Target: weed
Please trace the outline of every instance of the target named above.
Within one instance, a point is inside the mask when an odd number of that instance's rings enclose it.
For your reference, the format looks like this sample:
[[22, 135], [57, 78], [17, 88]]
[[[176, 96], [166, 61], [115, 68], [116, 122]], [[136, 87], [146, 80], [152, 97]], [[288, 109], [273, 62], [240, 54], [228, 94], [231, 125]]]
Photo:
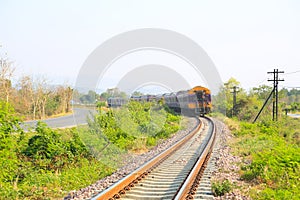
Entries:
[[227, 180], [223, 180], [225, 181], [217, 181], [212, 183], [212, 191], [215, 197], [216, 196], [222, 196], [227, 193], [231, 191], [232, 187], [232, 184]]

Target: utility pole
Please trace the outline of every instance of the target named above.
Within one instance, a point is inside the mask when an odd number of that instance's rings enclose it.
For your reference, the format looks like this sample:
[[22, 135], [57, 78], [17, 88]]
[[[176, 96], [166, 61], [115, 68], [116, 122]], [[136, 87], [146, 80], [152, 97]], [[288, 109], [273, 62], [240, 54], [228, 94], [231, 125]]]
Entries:
[[278, 69], [274, 69], [274, 71], [272, 72], [266, 72], [269, 74], [274, 74], [273, 79], [270, 80], [270, 79], [267, 81], [273, 81], [273, 89], [268, 97], [265, 102], [258, 114], [254, 120], [253, 123], [255, 123], [262, 111], [273, 94], [273, 115], [272, 117], [273, 121], [277, 121], [278, 119], [278, 81], [284, 81], [283, 79], [279, 79], [278, 74], [280, 73], [284, 73], [284, 71], [278, 71]]
[[269, 79], [268, 81], [273, 81], [273, 118], [272, 116], [273, 121], [277, 121], [278, 119], [278, 82], [280, 81], [284, 81], [283, 79], [279, 79], [278, 74], [280, 73], [284, 73], [284, 71], [278, 71], [278, 69], [274, 69], [274, 71], [272, 72], [266, 72], [269, 74], [273, 74], [273, 79]]
[[233, 86], [232, 90], [233, 89], [232, 95], [233, 93], [233, 103], [232, 112], [232, 116], [235, 116], [236, 114], [236, 96], [238, 87], [237, 86]]

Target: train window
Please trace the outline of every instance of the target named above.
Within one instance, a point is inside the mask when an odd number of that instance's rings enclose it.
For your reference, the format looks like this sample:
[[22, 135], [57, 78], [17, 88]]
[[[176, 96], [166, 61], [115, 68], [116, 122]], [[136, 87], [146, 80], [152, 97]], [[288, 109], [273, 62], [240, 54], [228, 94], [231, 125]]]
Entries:
[[203, 91], [196, 91], [195, 93], [198, 101], [203, 101]]
[[211, 101], [211, 95], [209, 94], [207, 94], [206, 97], [209, 102]]
[[194, 95], [189, 95], [188, 98], [189, 98], [189, 102], [195, 102], [196, 100], [196, 96]]

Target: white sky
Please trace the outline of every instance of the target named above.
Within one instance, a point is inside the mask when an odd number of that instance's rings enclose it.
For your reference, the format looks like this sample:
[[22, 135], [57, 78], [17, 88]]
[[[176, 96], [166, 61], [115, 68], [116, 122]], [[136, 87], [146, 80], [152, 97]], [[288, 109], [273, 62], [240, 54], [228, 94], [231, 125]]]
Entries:
[[[181, 33], [195, 41], [204, 49], [214, 62], [223, 81], [227, 81], [231, 77], [236, 78], [247, 89], [263, 84], [269, 84], [267, 72], [277, 68], [287, 73], [291, 72], [300, 71], [300, 1], [293, 0], [259, 0], [250, 1], [234, 0], [219, 1], [213, 0], [208, 1], [194, 0], [126, 0], [88, 1], [56, 0], [48, 1], [32, 0], [0, 0], [0, 53], [1, 57], [6, 53], [15, 64], [17, 77], [23, 74], [40, 75], [45, 75], [54, 83], [67, 83], [74, 84], [78, 73], [81, 66], [90, 53], [103, 42], [118, 34], [135, 29], [144, 28], [160, 28], [167, 29]], [[133, 55], [116, 62], [114, 68], [118, 71], [118, 66], [124, 65], [133, 66], [152, 63], [174, 65], [174, 68], [186, 65], [167, 55], [154, 55], [146, 58], [139, 54]], [[280, 86], [293, 87], [300, 87], [300, 72], [280, 76], [286, 82], [280, 82]], [[102, 87], [113, 87], [119, 76], [112, 71], [103, 82]], [[197, 77], [193, 77], [191, 71], [189, 79], [197, 84]]]

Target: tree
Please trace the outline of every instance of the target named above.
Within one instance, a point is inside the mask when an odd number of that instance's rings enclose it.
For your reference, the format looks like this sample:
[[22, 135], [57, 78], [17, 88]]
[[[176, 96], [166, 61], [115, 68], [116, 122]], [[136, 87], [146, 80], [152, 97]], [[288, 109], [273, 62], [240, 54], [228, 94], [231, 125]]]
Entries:
[[240, 83], [235, 79], [234, 78], [230, 78], [221, 88], [219, 93], [215, 96], [213, 98], [214, 109], [218, 112], [224, 113], [225, 115], [225, 112], [227, 116], [232, 116], [233, 102], [233, 96], [232, 92], [234, 87], [238, 88], [238, 91], [236, 95], [237, 102], [235, 109], [236, 115], [241, 109], [241, 108], [244, 104], [246, 98], [246, 92], [240, 87]]
[[68, 85], [65, 89], [66, 103], [66, 108], [65, 112], [67, 112], [67, 113], [71, 111], [71, 104], [70, 106], [73, 94], [73, 89], [69, 86]]
[[42, 88], [44, 89], [42, 90], [40, 96], [41, 94], [40, 108], [41, 114], [41, 118], [44, 119], [46, 115], [45, 116], [46, 106], [47, 102], [51, 93], [51, 91], [46, 88]]
[[131, 96], [140, 96], [145, 95], [143, 93], [138, 91], [134, 91]]
[[253, 95], [257, 95], [258, 98], [263, 100], [267, 99], [267, 98], [271, 92], [273, 88], [271, 86], [265, 85], [260, 85], [259, 87], [255, 87], [251, 89], [250, 94]]
[[10, 62], [7, 58], [5, 59], [0, 57], [0, 91], [1, 91], [0, 95], [1, 95], [0, 97], [4, 98], [7, 103], [9, 102], [9, 99], [12, 89], [11, 79], [16, 68], [12, 67], [12, 62]]
[[24, 107], [29, 110], [29, 111], [32, 115], [32, 119], [41, 118], [45, 118], [46, 116], [46, 108], [47, 102], [52, 92], [50, 88], [46, 78], [42, 77], [36, 78], [35, 80], [29, 76], [25, 76], [21, 78], [19, 85], [19, 94], [21, 98], [25, 100], [25, 102]]
[[63, 113], [67, 113], [71, 111], [71, 105], [70, 105], [72, 98], [73, 93], [73, 89], [69, 86], [65, 85], [63, 86], [59, 86], [56, 90], [56, 97], [60, 106], [59, 111], [59, 112]]
[[17, 156], [17, 143], [14, 136], [22, 133], [22, 130], [19, 125], [19, 119], [15, 115], [13, 107], [9, 103], [0, 100], [0, 155], [1, 171], [0, 176], [1, 190], [2, 188], [2, 183], [7, 183], [14, 182], [19, 178], [16, 175], [20, 165], [19, 160]]
[[90, 90], [89, 92], [88, 90], [88, 94], [82, 95], [79, 99], [82, 103], [89, 104], [93, 104], [100, 99], [100, 96], [94, 91]]
[[125, 99], [127, 98], [127, 94], [125, 92], [121, 91], [117, 88], [110, 88], [112, 89], [107, 89], [106, 92], [101, 93], [100, 98], [102, 101], [106, 101], [109, 97], [120, 97]]

